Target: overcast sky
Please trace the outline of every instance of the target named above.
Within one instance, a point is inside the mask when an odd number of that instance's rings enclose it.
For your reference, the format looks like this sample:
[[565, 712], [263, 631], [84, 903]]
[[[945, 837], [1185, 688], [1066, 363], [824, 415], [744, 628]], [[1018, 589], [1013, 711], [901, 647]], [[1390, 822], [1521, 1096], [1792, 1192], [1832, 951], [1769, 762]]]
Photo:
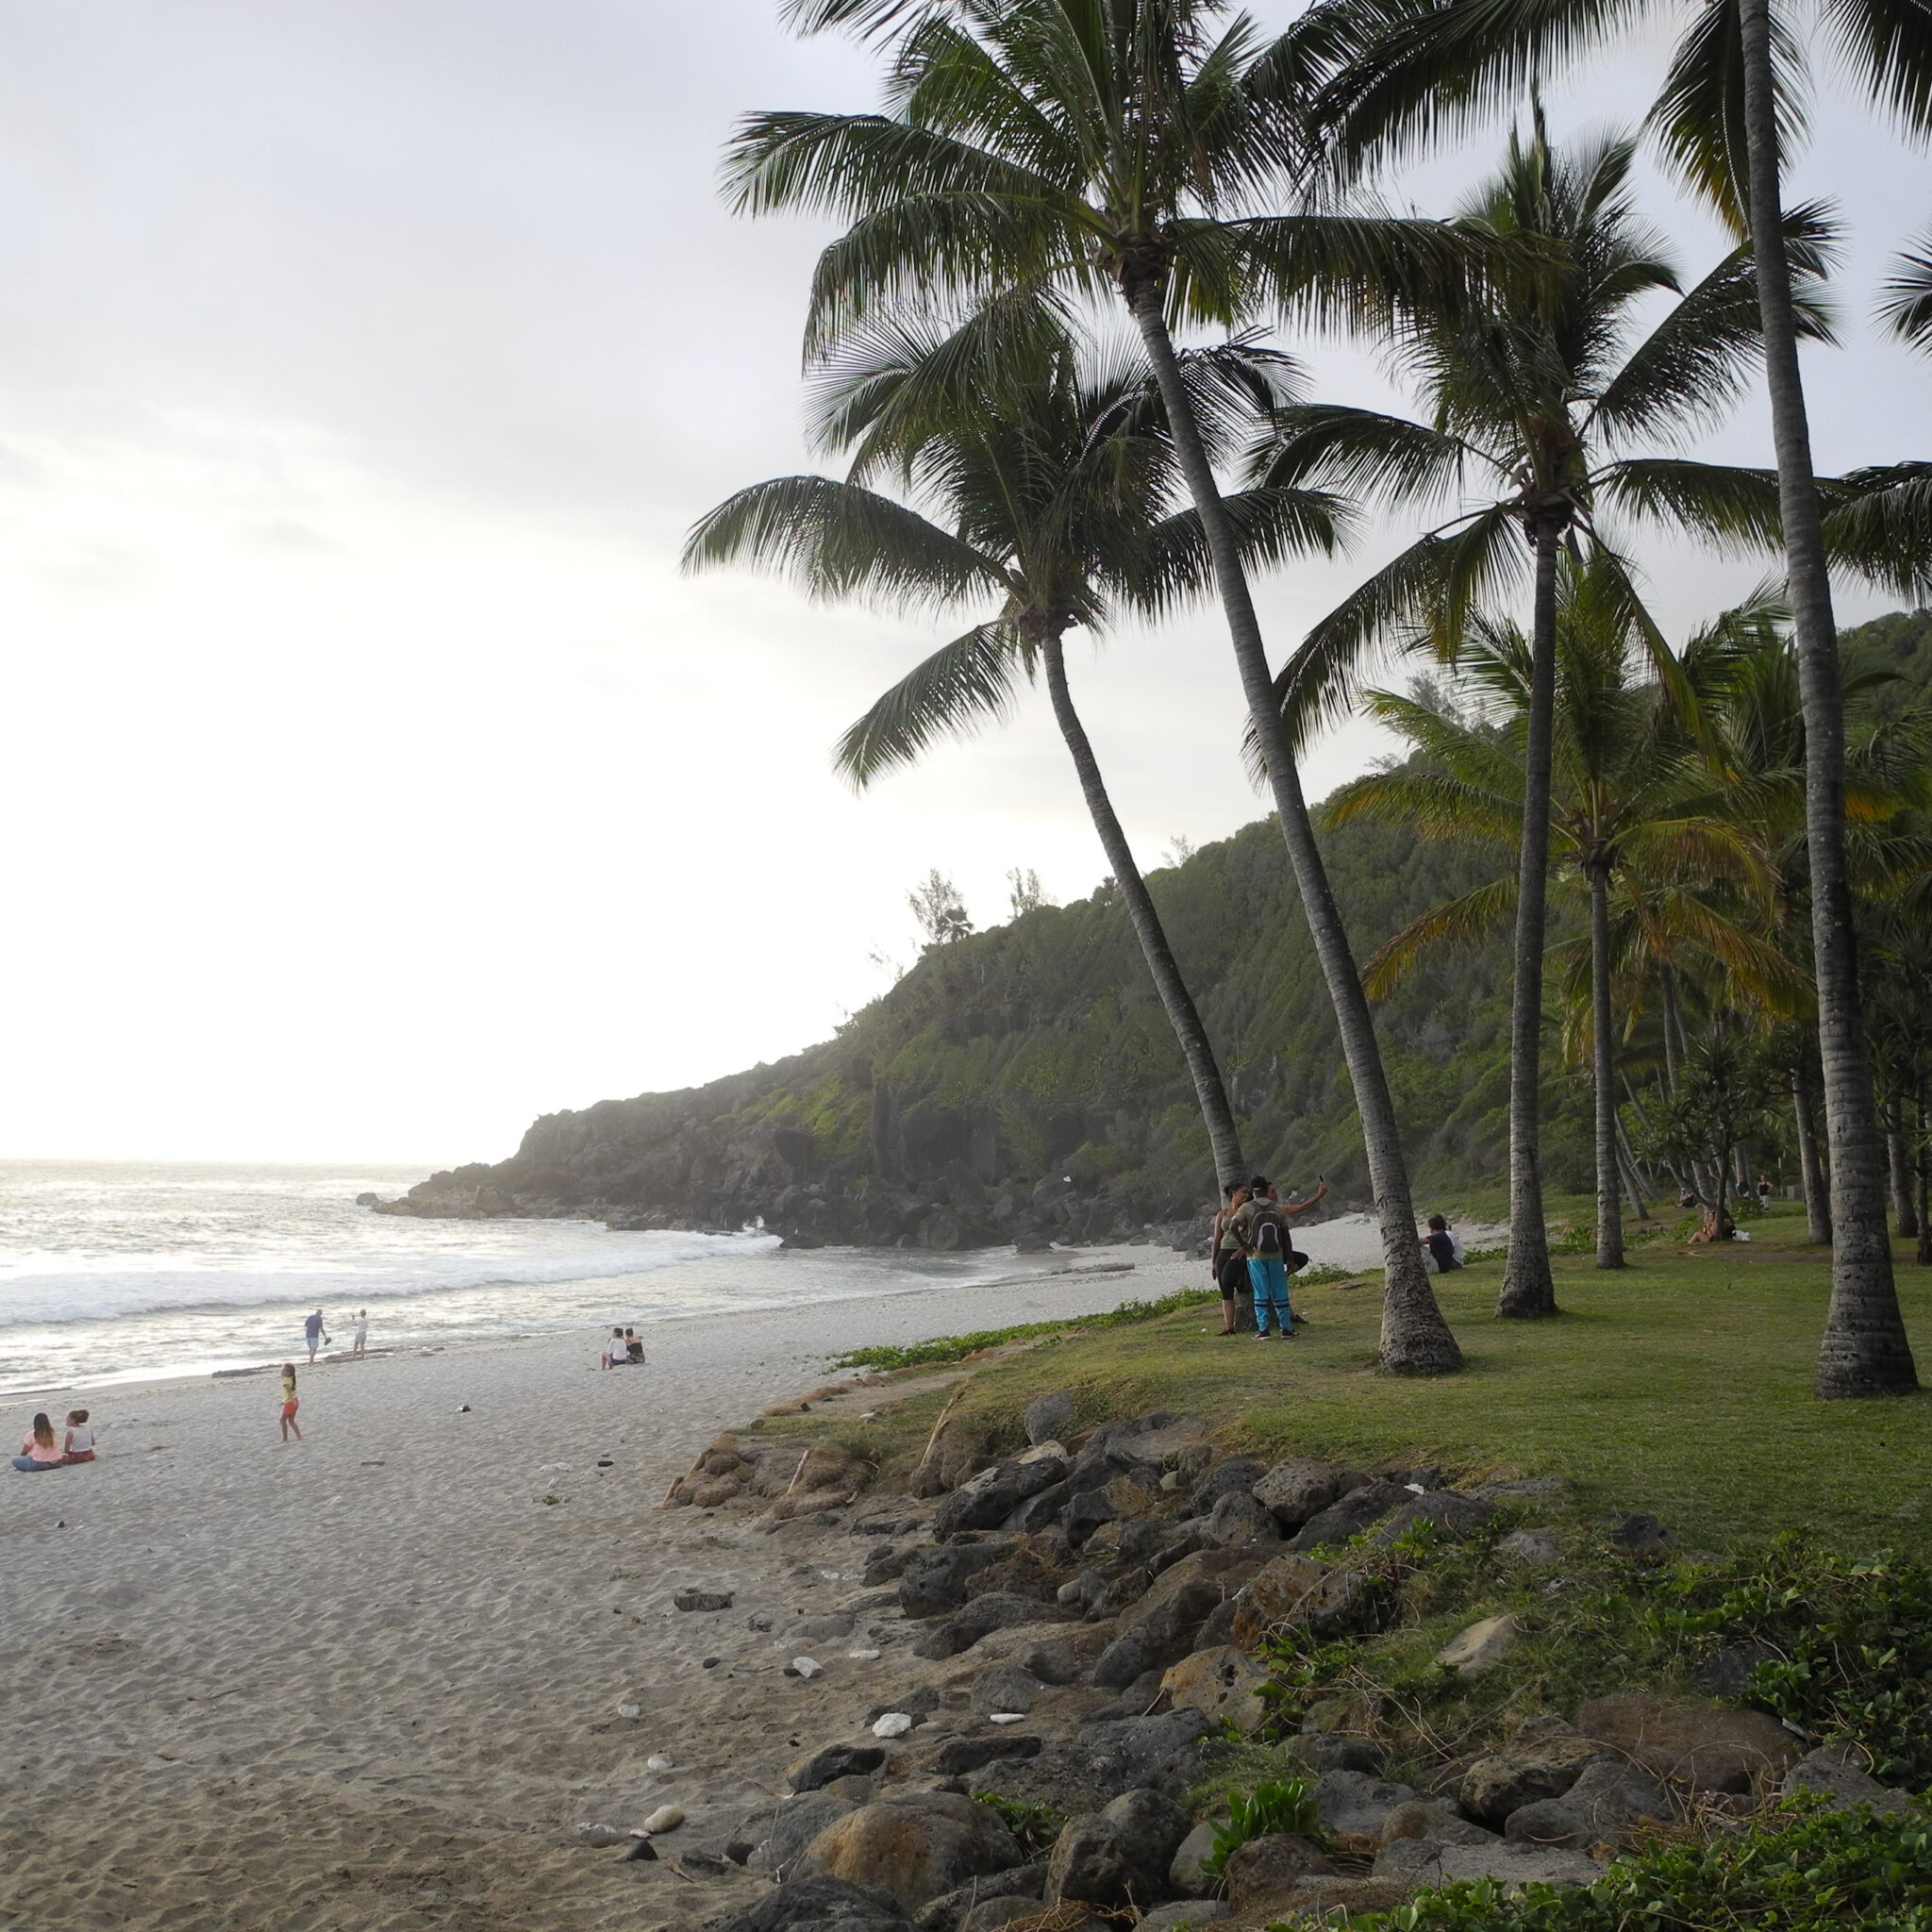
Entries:
[[[796, 372], [803, 290], [820, 231], [729, 219], [714, 193], [719, 145], [744, 108], [871, 105], [871, 58], [837, 42], [792, 42], [758, 0], [0, 0], [0, 795], [6, 841], [0, 1154], [458, 1161], [504, 1156], [537, 1112], [706, 1079], [810, 1043], [887, 983], [869, 955], [914, 955], [906, 888], [932, 864], [956, 876], [981, 924], [1002, 916], [1007, 869], [1031, 866], [1061, 899], [1091, 891], [1105, 868], [1044, 707], [856, 800], [828, 773], [827, 746], [870, 699], [946, 632], [807, 603], [767, 580], [679, 578], [675, 558], [691, 520], [737, 486], [804, 467]], [[1149, 865], [1176, 833], [1204, 842], [1259, 814], [1238, 770], [1239, 691], [1224, 639], [1204, 618], [1073, 653], [1077, 690], [1130, 831]], [[1808, 358], [1823, 466], [1925, 456], [1927, 369], [1874, 339], [1861, 320], [1889, 250], [1925, 217], [1927, 163], [1827, 92], [1798, 191], [1840, 192], [1856, 233], [1841, 282], [1849, 351]], [[1277, 652], [1391, 547], [1391, 532], [1348, 561], [1268, 584], [1263, 611]], [[1658, 63], [1641, 49], [1555, 103], [1557, 130], [1641, 110]], [[1657, 598], [1675, 623], [1709, 614], [1756, 573], [1657, 557]], [[1321, 393], [1369, 402], [1390, 393], [1362, 352], [1318, 343], [1308, 354]], [[1439, 210], [1501, 146], [1497, 134], [1403, 184]], [[1324, 745], [1307, 777], [1318, 795], [1376, 749], [1360, 730]], [[1659, 189], [1653, 197], [1695, 274], [1720, 244]], [[1737, 460], [1766, 460], [1762, 419], [1749, 410], [1710, 447]]]

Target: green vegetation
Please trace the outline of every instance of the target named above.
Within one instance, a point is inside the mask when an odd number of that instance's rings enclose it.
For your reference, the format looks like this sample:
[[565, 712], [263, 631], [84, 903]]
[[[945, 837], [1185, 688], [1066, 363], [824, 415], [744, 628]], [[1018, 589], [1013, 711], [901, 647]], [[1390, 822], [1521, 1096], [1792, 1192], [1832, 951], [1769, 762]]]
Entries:
[[1290, 1778], [1260, 1783], [1250, 1792], [1231, 1797], [1228, 1822], [1217, 1827], [1212, 1851], [1201, 1865], [1205, 1877], [1219, 1881], [1232, 1854], [1253, 1839], [1271, 1834], [1319, 1835], [1321, 1827], [1311, 1782]]
[[[1921, 1394], [1850, 1409], [1814, 1402], [1809, 1377], [1829, 1284], [1824, 1258], [1803, 1244], [1804, 1220], [1788, 1209], [1752, 1222], [1753, 1242], [1689, 1250], [1659, 1242], [1634, 1248], [1625, 1271], [1602, 1274], [1582, 1256], [1556, 1259], [1562, 1317], [1538, 1324], [1497, 1323], [1492, 1312], [1501, 1266], [1485, 1262], [1440, 1280], [1439, 1290], [1469, 1358], [1463, 1376], [1422, 1383], [1374, 1374], [1378, 1309], [1374, 1287], [1331, 1286], [1306, 1293], [1309, 1324], [1291, 1344], [1218, 1338], [1202, 1309], [1182, 1309], [1128, 1327], [1075, 1329], [979, 1369], [964, 1406], [1017, 1432], [1026, 1402], [1046, 1388], [1070, 1388], [1085, 1423], [1161, 1407], [1208, 1418], [1233, 1446], [1274, 1456], [1303, 1452], [1373, 1468], [1436, 1462], [1461, 1474], [1557, 1474], [1573, 1480], [1583, 1510], [1649, 1509], [1690, 1545], [1726, 1549], [1804, 1524], [1821, 1548], [1858, 1557], [1885, 1547], [1932, 1557], [1932, 1502], [1922, 1478], [1932, 1454], [1932, 1397]], [[1907, 1320], [1932, 1316], [1932, 1274], [1908, 1267], [1899, 1276]], [[928, 1429], [938, 1401], [922, 1409]]]
[[1357, 1926], [1389, 1932], [1727, 1932], [1774, 1928], [1779, 1932], [1824, 1932], [1824, 1928], [1859, 1927], [1865, 1932], [1927, 1932], [1932, 1926], [1932, 1832], [1924, 1817], [1889, 1818], [1862, 1812], [1824, 1813], [1795, 1800], [1779, 1815], [1746, 1831], [1692, 1843], [1668, 1844], [1613, 1865], [1588, 1889], [1563, 1890], [1533, 1885], [1513, 1897], [1493, 1881], [1459, 1884], [1425, 1893], [1394, 1912], [1356, 1920]]
[[974, 1793], [978, 1801], [995, 1812], [1030, 1856], [1040, 1856], [1049, 1850], [1068, 1822], [1065, 1814], [1049, 1805], [1011, 1800], [993, 1792]]
[[[1220, 1305], [1216, 1290], [1180, 1290], [1151, 1301], [1127, 1300], [1111, 1310], [1040, 1323], [1017, 1324], [958, 1336], [938, 1338], [907, 1346], [880, 1345], [857, 1349], [836, 1358], [833, 1368], [868, 1368], [890, 1371], [951, 1363], [1005, 1344], [1084, 1329], [1101, 1329], [1142, 1324], [1174, 1313]], [[1359, 1273], [1324, 1266], [1304, 1271], [1294, 1277], [1295, 1290], [1359, 1279]]]

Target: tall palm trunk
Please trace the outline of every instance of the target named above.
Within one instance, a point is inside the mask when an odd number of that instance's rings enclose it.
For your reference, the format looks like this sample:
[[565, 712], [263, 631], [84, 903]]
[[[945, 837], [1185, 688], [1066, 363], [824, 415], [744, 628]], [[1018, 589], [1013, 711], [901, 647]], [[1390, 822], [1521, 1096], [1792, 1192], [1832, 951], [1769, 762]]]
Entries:
[[1608, 868], [1596, 861], [1587, 866], [1591, 903], [1591, 996], [1597, 1221], [1596, 1267], [1607, 1271], [1624, 1267], [1615, 1082], [1615, 1057], [1611, 991], [1612, 961]]
[[1807, 1220], [1807, 1241], [1816, 1245], [1830, 1245], [1832, 1235], [1828, 1193], [1818, 1151], [1812, 1089], [1808, 1074], [1801, 1064], [1792, 1073], [1792, 1094], [1802, 1186]]
[[1893, 1205], [1899, 1237], [1909, 1240], [1919, 1234], [1919, 1224], [1915, 1207], [1912, 1163], [1908, 1155], [1903, 1122], [1904, 1107], [1901, 1100], [1894, 1098], [1884, 1103], [1883, 1118]]
[[1090, 741], [1070, 693], [1060, 637], [1047, 634], [1041, 641], [1048, 689], [1056, 719], [1074, 762], [1090, 813], [1123, 896], [1145, 961], [1192, 1077], [1202, 1116], [1211, 1145], [1220, 1184], [1247, 1176], [1237, 1128], [1213, 1049], [1110, 799]]
[[1927, 1141], [1929, 1094], [1926, 1081], [1921, 1077], [1915, 1101], [1916, 1131], [1914, 1140], [1913, 1159], [1918, 1232], [1915, 1258], [1920, 1265], [1932, 1265], [1932, 1201], [1928, 1201], [1928, 1190], [1932, 1190], [1932, 1153], [1928, 1153]]
[[1391, 1100], [1368, 1004], [1319, 850], [1278, 704], [1250, 591], [1163, 313], [1164, 273], [1143, 268], [1123, 277], [1123, 289], [1156, 377], [1177, 454], [1202, 526], [1247, 699], [1310, 934], [1331, 999], [1357, 1108], [1385, 1257], [1385, 1295], [1379, 1360], [1385, 1371], [1419, 1374], [1445, 1374], [1461, 1368], [1461, 1353], [1430, 1288], [1418, 1240], [1412, 1197]]
[[1782, 218], [1769, 0], [1739, 0], [1751, 235], [1765, 350], [1789, 590], [1807, 741], [1807, 835], [1811, 880], [1812, 932], [1834, 1237], [1831, 1299], [1816, 1373], [1815, 1391], [1825, 1399], [1900, 1392], [1917, 1386], [1915, 1364], [1899, 1308], [1885, 1209], [1884, 1156], [1861, 1019], [1844, 810], [1844, 737], [1840, 676], [1819, 499], [1812, 464]]
[[1497, 1307], [1499, 1317], [1532, 1319], [1558, 1313], [1549, 1256], [1541, 1167], [1541, 1057], [1557, 626], [1557, 575], [1562, 531], [1556, 518], [1541, 517], [1534, 524], [1535, 582], [1512, 997], [1509, 1140], [1510, 1244]]

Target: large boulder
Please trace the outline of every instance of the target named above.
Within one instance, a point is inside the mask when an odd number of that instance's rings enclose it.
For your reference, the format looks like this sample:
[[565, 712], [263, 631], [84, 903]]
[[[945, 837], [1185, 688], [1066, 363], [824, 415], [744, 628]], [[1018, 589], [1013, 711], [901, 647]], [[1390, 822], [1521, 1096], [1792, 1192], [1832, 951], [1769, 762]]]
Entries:
[[1225, 1645], [1191, 1654], [1168, 1669], [1161, 1685], [1172, 1708], [1199, 1710], [1214, 1722], [1231, 1724], [1237, 1731], [1251, 1732], [1258, 1728], [1271, 1713], [1271, 1705], [1260, 1693], [1272, 1680], [1271, 1674], [1234, 1645]]
[[960, 1932], [977, 1908], [995, 1902], [1013, 1901], [1024, 1905], [1034, 1914], [1041, 1912], [1046, 1867], [1041, 1859], [997, 1874], [975, 1878], [964, 1887], [932, 1900], [916, 1914], [914, 1922], [919, 1932]]
[[1501, 1829], [1512, 1812], [1526, 1805], [1563, 1796], [1590, 1764], [1611, 1755], [1603, 1743], [1557, 1723], [1536, 1723], [1522, 1729], [1507, 1747], [1474, 1761], [1462, 1777], [1459, 1794], [1462, 1809], [1480, 1823]]
[[1050, 1896], [1104, 1905], [1145, 1907], [1166, 1894], [1169, 1867], [1191, 1824], [1186, 1812], [1158, 1791], [1137, 1788], [1109, 1802], [1097, 1815], [1074, 1820], [1062, 1830], [1050, 1857], [1046, 1890]]
[[1026, 1862], [1021, 1846], [990, 1807], [953, 1792], [928, 1792], [881, 1799], [862, 1807], [830, 1825], [809, 1845], [802, 1862], [810, 1870], [858, 1885], [874, 1887], [891, 1894], [904, 1910], [912, 1910], [980, 1875], [1005, 1871]]
[[965, 1774], [973, 1795], [991, 1794], [1013, 1803], [1049, 1806], [1063, 1813], [1081, 1814], [1097, 1810], [1127, 1786], [1127, 1781], [1103, 1777], [1087, 1750], [1074, 1743], [1054, 1742], [1024, 1756], [1008, 1754], [989, 1760]]
[[941, 1776], [961, 1776], [999, 1760], [1038, 1757], [1043, 1747], [1041, 1737], [1031, 1735], [1017, 1735], [1003, 1729], [984, 1734], [972, 1734], [947, 1739], [940, 1745], [931, 1761], [931, 1768]]
[[1168, 1872], [1168, 1889], [1173, 1892], [1191, 1898], [1204, 1897], [1219, 1889], [1219, 1879], [1208, 1875], [1205, 1868], [1215, 1849], [1219, 1835], [1218, 1825], [1210, 1820], [1193, 1825], [1176, 1849]]
[[1253, 1487], [1254, 1498], [1271, 1512], [1285, 1531], [1298, 1531], [1314, 1517], [1363, 1484], [1362, 1474], [1310, 1458], [1291, 1457], [1273, 1465]]
[[1649, 1774], [1612, 1757], [1589, 1764], [1563, 1796], [1526, 1805], [1511, 1812], [1505, 1825], [1505, 1838], [1514, 1842], [1558, 1846], [1588, 1851], [1602, 1843], [1622, 1848], [1634, 1826], [1670, 1822], [1675, 1811], [1662, 1784]]
[[1897, 1814], [1912, 1809], [1912, 1801], [1906, 1792], [1883, 1787], [1867, 1774], [1853, 1755], [1842, 1748], [1822, 1747], [1793, 1762], [1777, 1788], [1780, 1798], [1807, 1794], [1823, 1799], [1827, 1809], [1840, 1810], [1864, 1807], [1879, 1814]]
[[1237, 1490], [1222, 1495], [1206, 1520], [1205, 1534], [1215, 1543], [1230, 1549], [1256, 1542], [1281, 1542], [1283, 1533], [1274, 1516], [1252, 1495]]
[[921, 1619], [943, 1614], [958, 1607], [966, 1599], [968, 1582], [982, 1571], [1001, 1561], [1009, 1553], [1010, 1543], [1005, 1540], [955, 1544], [916, 1554], [899, 1576], [898, 1604], [905, 1618]]
[[1029, 1444], [1036, 1446], [1055, 1441], [1064, 1436], [1072, 1423], [1074, 1410], [1074, 1397], [1070, 1391], [1060, 1391], [1038, 1396], [1028, 1407], [1024, 1420], [1024, 1428]]
[[1358, 1486], [1309, 1519], [1289, 1541], [1291, 1551], [1302, 1552], [1324, 1546], [1340, 1547], [1415, 1497], [1403, 1484], [1376, 1479]]
[[1249, 1840], [1230, 1854], [1224, 1868], [1228, 1900], [1237, 1921], [1260, 1921], [1285, 1910], [1287, 1897], [1300, 1881], [1312, 1876], [1334, 1877], [1338, 1871], [1313, 1840], [1301, 1835], [1269, 1834]]
[[915, 1647], [915, 1655], [933, 1661], [959, 1655], [994, 1631], [1051, 1621], [1058, 1613], [1038, 1599], [994, 1591], [969, 1600], [964, 1607], [927, 1632]]
[[[822, 1790], [791, 1798], [775, 1806], [760, 1806], [748, 1815], [735, 1839], [746, 1849], [745, 1864], [750, 1870], [770, 1874], [781, 1880], [791, 1875], [803, 1854], [823, 1830], [857, 1808], [852, 1800], [831, 1790]], [[739, 1847], [727, 1843], [727, 1857]]]
[[1652, 1774], [1695, 1793], [1718, 1792], [1742, 1794], [1778, 1782], [1800, 1757], [1800, 1746], [1776, 1720], [1760, 1711], [1673, 1704], [1641, 1693], [1625, 1692], [1596, 1700], [1576, 1712], [1577, 1728]]
[[1428, 1530], [1443, 1541], [1463, 1541], [1489, 1524], [1496, 1515], [1495, 1504], [1447, 1490], [1432, 1491], [1401, 1504], [1375, 1527], [1374, 1541], [1388, 1545], [1418, 1527]]
[[936, 1541], [945, 1542], [963, 1532], [994, 1528], [1034, 1496], [1059, 1484], [1065, 1477], [1067, 1465], [1063, 1456], [1044, 1450], [1035, 1450], [983, 1472], [945, 1496], [934, 1513], [931, 1529]]
[[911, 1924], [891, 1894], [875, 1888], [856, 1885], [818, 1874], [778, 1885], [747, 1910], [724, 1921], [718, 1932], [820, 1932], [820, 1928], [836, 1927], [841, 1932], [908, 1932]]
[[1250, 1493], [1263, 1474], [1262, 1465], [1252, 1457], [1238, 1457], [1225, 1459], [1211, 1466], [1192, 1491], [1189, 1507], [1191, 1516], [1208, 1516], [1224, 1496]]
[[1199, 1741], [1211, 1727], [1208, 1717], [1198, 1710], [1179, 1710], [1161, 1715], [1122, 1719], [1107, 1723], [1090, 1723], [1078, 1733], [1078, 1741], [1087, 1756], [1095, 1782], [1114, 1794], [1137, 1788], [1156, 1789], [1176, 1796], [1198, 1779], [1201, 1766]]
[[1416, 1801], [1418, 1794], [1412, 1787], [1345, 1769], [1324, 1772], [1316, 1781], [1313, 1791], [1322, 1826], [1339, 1838], [1366, 1839], [1380, 1842], [1389, 1815], [1398, 1807]]
[[1454, 1806], [1441, 1799], [1420, 1799], [1398, 1806], [1388, 1814], [1382, 1826], [1382, 1841], [1385, 1846], [1398, 1839], [1424, 1839], [1450, 1844], [1479, 1844], [1498, 1842], [1498, 1835], [1463, 1818]]
[[1374, 1580], [1358, 1571], [1324, 1565], [1305, 1556], [1284, 1555], [1266, 1563], [1236, 1596], [1232, 1628], [1233, 1642], [1252, 1653], [1270, 1631], [1279, 1626], [1321, 1633], [1345, 1625], [1366, 1610], [1377, 1587]]

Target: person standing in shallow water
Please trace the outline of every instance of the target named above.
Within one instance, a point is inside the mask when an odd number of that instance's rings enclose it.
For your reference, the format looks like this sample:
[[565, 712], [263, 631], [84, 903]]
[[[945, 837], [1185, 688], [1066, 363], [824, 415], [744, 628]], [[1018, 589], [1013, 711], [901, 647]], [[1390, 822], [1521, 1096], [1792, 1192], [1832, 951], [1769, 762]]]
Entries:
[[1288, 1293], [1288, 1266], [1291, 1249], [1289, 1224], [1292, 1218], [1312, 1209], [1329, 1191], [1325, 1180], [1319, 1177], [1316, 1191], [1301, 1202], [1284, 1203], [1268, 1178], [1257, 1175], [1249, 1183], [1250, 1198], [1234, 1217], [1234, 1227], [1246, 1260], [1255, 1304], [1257, 1340], [1269, 1337], [1271, 1313], [1280, 1339], [1292, 1339], [1294, 1333]]

